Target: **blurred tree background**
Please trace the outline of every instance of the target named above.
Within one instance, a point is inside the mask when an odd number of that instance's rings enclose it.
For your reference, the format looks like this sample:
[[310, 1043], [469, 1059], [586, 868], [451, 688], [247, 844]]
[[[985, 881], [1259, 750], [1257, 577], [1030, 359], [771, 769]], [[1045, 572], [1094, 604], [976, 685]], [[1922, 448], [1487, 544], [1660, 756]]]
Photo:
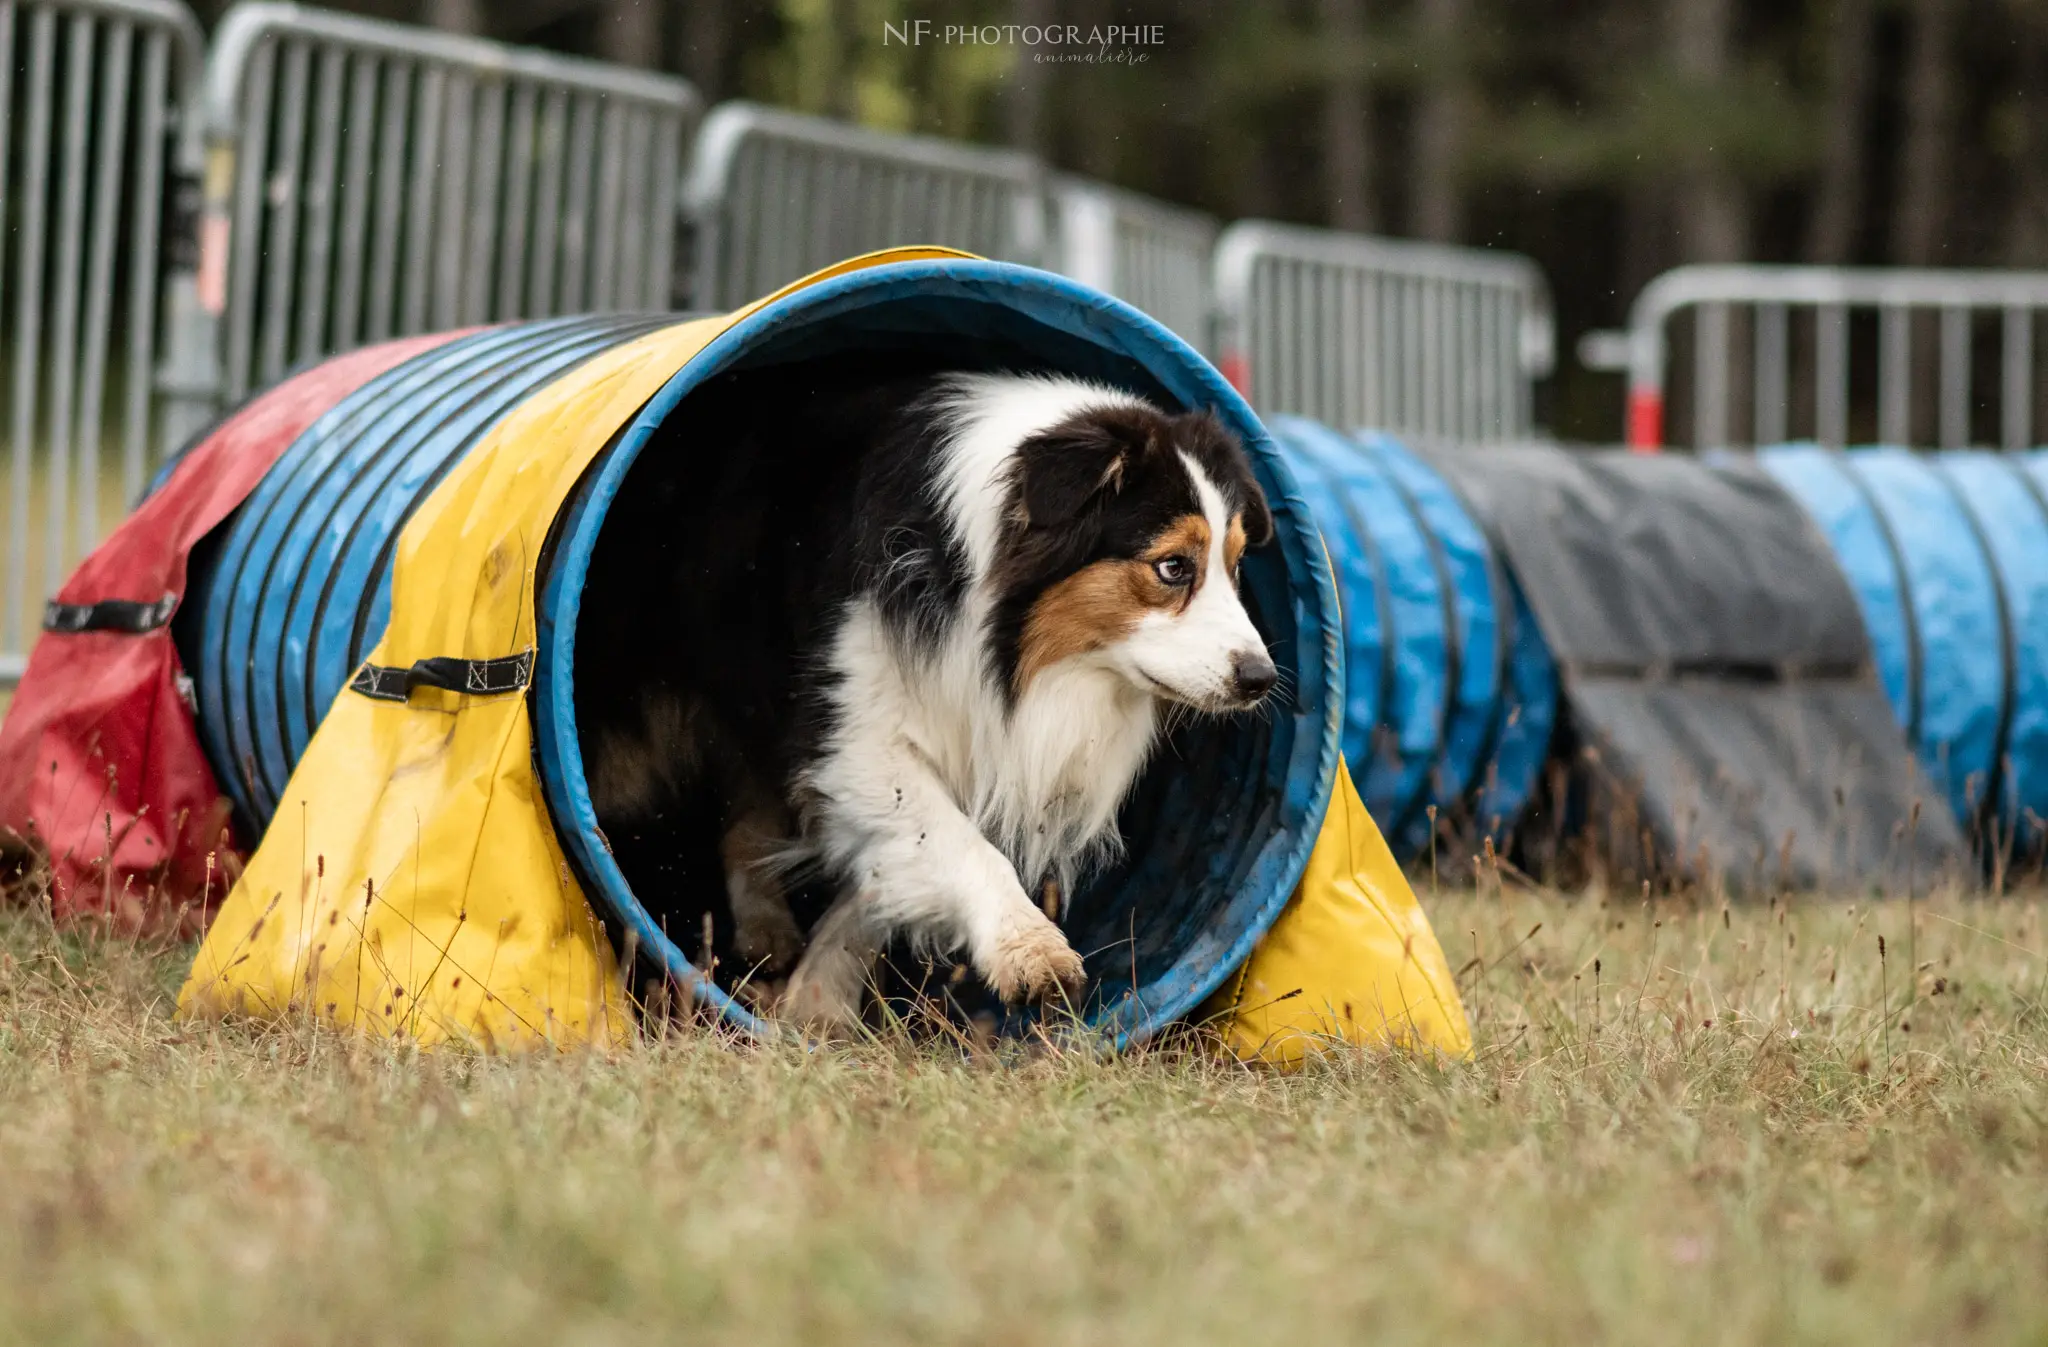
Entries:
[[[1563, 358], [1552, 393], [1552, 428], [1574, 438], [1613, 438], [1620, 432], [1617, 378], [1580, 371], [1567, 354], [1580, 331], [1620, 323], [1630, 298], [1653, 274], [1684, 261], [1739, 260], [2043, 267], [2048, 254], [2048, 0], [1056, 0], [367, 0], [343, 8], [684, 73], [713, 101], [741, 96], [872, 125], [1031, 148], [1055, 165], [1231, 217], [1256, 216], [1515, 249], [1537, 257], [1555, 286]], [[1161, 24], [1165, 41], [1139, 66], [1036, 63], [1030, 48], [885, 44], [885, 23]]]

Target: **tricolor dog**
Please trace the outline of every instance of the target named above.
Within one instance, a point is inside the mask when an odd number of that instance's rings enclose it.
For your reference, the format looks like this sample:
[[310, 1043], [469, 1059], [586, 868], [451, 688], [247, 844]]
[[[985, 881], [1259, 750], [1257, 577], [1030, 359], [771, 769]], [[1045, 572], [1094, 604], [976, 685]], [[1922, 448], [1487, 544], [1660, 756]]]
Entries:
[[[694, 394], [650, 453], [687, 466], [613, 508], [627, 541], [594, 564], [591, 583], [633, 586], [642, 629], [586, 632], [607, 654], [578, 690], [594, 804], [607, 835], [645, 836], [689, 806], [715, 814], [732, 954], [762, 980], [788, 977], [775, 1004], [788, 1017], [827, 1028], [855, 1022], [875, 955], [893, 937], [960, 954], [1010, 1003], [1078, 993], [1083, 963], [1044, 904], [1118, 849], [1117, 812], [1159, 738], [1170, 706], [1221, 715], [1255, 707], [1279, 676], [1237, 590], [1240, 557], [1271, 538], [1271, 516], [1242, 448], [1212, 413], [1171, 414], [1126, 391], [1066, 377], [897, 370], [790, 366], [729, 376]], [[801, 876], [829, 896], [806, 936], [785, 895]]]

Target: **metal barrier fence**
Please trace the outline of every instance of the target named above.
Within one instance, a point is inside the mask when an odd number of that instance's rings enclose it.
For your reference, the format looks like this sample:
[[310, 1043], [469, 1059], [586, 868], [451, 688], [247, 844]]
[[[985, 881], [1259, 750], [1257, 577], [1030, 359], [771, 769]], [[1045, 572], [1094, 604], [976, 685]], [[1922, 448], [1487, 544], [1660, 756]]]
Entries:
[[[1918, 382], [1935, 384], [1933, 441], [1946, 449], [1971, 442], [1974, 411], [1991, 409], [1990, 380], [1975, 375], [1977, 348], [1997, 344], [1997, 441], [2008, 450], [2024, 447], [2034, 439], [2039, 376], [2035, 337], [2036, 318], [2048, 310], [2048, 272], [1876, 269], [1702, 264], [1680, 268], [1655, 278], [1633, 302], [1627, 334], [1595, 333], [1580, 342], [1580, 360], [1591, 368], [1628, 371], [1627, 434], [1630, 446], [1652, 450], [1664, 442], [1669, 351], [1666, 329], [1681, 312], [1690, 312], [1692, 442], [1695, 447], [1723, 447], [1735, 441], [1741, 389], [1735, 358], [1748, 356], [1752, 443], [1771, 445], [1807, 432], [1794, 422], [1795, 387], [1811, 385], [1811, 438], [1831, 448], [1852, 441], [1852, 384], [1865, 384], [1874, 395], [1876, 440], [1894, 445], [1928, 442], [1914, 432], [1926, 404], [1915, 397]], [[1851, 347], [1852, 320], [1861, 314], [1875, 320], [1875, 361], [1858, 380]], [[1932, 377], [1915, 378], [1915, 325], [1934, 329]], [[1811, 331], [1809, 359], [1792, 322], [1795, 311], [1810, 315], [1799, 327]], [[1740, 308], [1749, 314], [1740, 343], [1733, 313]]]
[[704, 119], [685, 192], [685, 210], [695, 229], [694, 308], [723, 309], [745, 302], [844, 257], [896, 244], [936, 244], [961, 248], [987, 257], [1036, 265], [1045, 263], [1044, 172], [1032, 156], [928, 138], [887, 134], [743, 102], [721, 104]]
[[678, 78], [280, 3], [249, 3], [232, 7], [215, 35], [205, 93], [208, 152], [201, 293], [208, 311], [220, 317], [220, 398], [229, 405], [298, 363], [392, 336], [495, 320], [571, 312], [670, 307], [676, 208], [685, 147], [701, 108], [692, 86]]
[[1080, 178], [1058, 175], [1049, 181], [1052, 266], [1066, 275], [1133, 304], [1205, 352], [1211, 345], [1210, 258], [1220, 228], [1216, 220], [1206, 214]]
[[[996, 258], [1055, 267], [1128, 300], [1207, 349], [1215, 283], [1227, 353], [1262, 407], [1424, 434], [1506, 439], [1529, 428], [1529, 378], [1548, 370], [1549, 315], [1541, 277], [1521, 258], [1250, 223], [1219, 233], [1210, 216], [1081, 179], [1049, 176], [1031, 155], [870, 131], [748, 104], [726, 104], [702, 120], [687, 178], [682, 167], [700, 104], [682, 80], [267, 0], [230, 7], [207, 54], [196, 22], [174, 0], [0, 0], [0, 300], [2, 357], [14, 367], [5, 416], [11, 489], [0, 519], [0, 682], [18, 675], [42, 597], [140, 487], [155, 455], [291, 367], [374, 340], [437, 328], [570, 311], [734, 305], [847, 255], [908, 240], [949, 244]], [[102, 445], [120, 425], [121, 499], [103, 490]], [[693, 233], [681, 286], [674, 255], [679, 222]]]
[[[0, 685], [17, 679], [41, 617], [41, 601], [143, 485], [153, 436], [151, 382], [157, 351], [161, 226], [172, 167], [196, 168], [197, 143], [179, 117], [200, 77], [204, 39], [188, 10], [168, 0], [0, 0], [0, 356], [10, 370], [4, 387], [5, 507], [0, 510]], [[118, 475], [102, 471], [118, 455]]]
[[1420, 437], [1454, 437], [1468, 443], [1526, 438], [1533, 429], [1533, 381], [1552, 369], [1554, 331], [1547, 286], [1534, 261], [1515, 254], [1385, 239], [1254, 221], [1228, 225], [1216, 245], [1213, 264], [1219, 365], [1262, 413], [1293, 412], [1342, 428], [1367, 426]]

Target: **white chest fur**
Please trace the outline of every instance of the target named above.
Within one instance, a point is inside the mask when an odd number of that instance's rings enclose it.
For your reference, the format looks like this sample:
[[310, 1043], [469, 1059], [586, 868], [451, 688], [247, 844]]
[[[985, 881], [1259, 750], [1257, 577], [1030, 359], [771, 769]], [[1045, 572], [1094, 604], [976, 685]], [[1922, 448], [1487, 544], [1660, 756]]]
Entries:
[[906, 750], [924, 761], [982, 835], [1008, 858], [1028, 889], [1050, 876], [1067, 892], [1079, 868], [1115, 850], [1115, 813], [1150, 753], [1159, 721], [1155, 699], [1111, 670], [1084, 658], [1067, 661], [1032, 680], [1014, 706], [1008, 706], [989, 670], [971, 615], [937, 653], [915, 660], [901, 650], [872, 606], [863, 601], [852, 611], [837, 643], [839, 733], [833, 746], [837, 772], [858, 772], [863, 757], [881, 763]]

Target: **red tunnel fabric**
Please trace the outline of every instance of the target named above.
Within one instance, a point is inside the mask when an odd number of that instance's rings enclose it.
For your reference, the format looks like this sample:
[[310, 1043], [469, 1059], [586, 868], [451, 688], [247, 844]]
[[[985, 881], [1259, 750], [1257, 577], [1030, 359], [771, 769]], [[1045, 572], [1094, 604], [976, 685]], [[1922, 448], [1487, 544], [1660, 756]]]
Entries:
[[[102, 914], [132, 927], [168, 923], [195, 927], [225, 893], [241, 859], [218, 784], [202, 750], [168, 622], [146, 631], [45, 632], [36, 645], [0, 733], [0, 854], [38, 850], [49, 858], [51, 907], [60, 918]], [[240, 504], [289, 445], [348, 394], [383, 372], [463, 333], [440, 333], [379, 344], [320, 364], [248, 402], [185, 455], [164, 485], [103, 541], [62, 586], [56, 602], [84, 606], [116, 599], [149, 604], [184, 597], [189, 551]]]

